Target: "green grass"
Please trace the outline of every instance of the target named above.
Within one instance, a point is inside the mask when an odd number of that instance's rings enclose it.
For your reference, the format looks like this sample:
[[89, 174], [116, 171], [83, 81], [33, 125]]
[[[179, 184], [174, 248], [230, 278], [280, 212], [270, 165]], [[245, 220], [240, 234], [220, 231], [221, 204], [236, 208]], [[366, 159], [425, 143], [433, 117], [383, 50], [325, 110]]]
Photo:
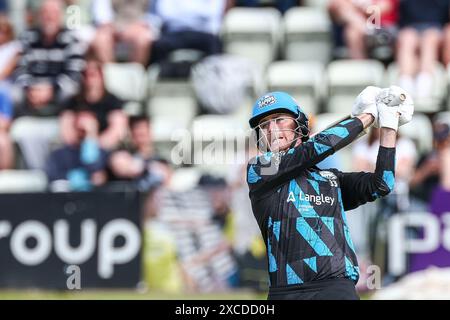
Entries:
[[86, 290], [75, 291], [54, 291], [32, 290], [4, 290], [0, 291], [0, 300], [188, 300], [266, 300], [267, 294], [260, 294], [249, 291], [239, 291], [223, 293], [203, 294], [173, 294], [153, 292], [149, 292], [141, 293], [136, 291], [116, 290]]

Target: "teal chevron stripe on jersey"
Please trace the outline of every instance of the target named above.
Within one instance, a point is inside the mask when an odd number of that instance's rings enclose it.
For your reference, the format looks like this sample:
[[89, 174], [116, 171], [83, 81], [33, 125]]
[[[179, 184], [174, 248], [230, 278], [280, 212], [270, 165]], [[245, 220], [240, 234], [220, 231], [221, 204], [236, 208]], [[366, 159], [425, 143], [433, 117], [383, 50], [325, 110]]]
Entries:
[[298, 276], [292, 268], [287, 264], [286, 265], [286, 272], [287, 280], [288, 284], [299, 284], [303, 283], [302, 279]]
[[312, 229], [304, 218], [300, 217], [301, 218], [297, 218], [296, 227], [297, 230], [306, 241], [314, 250], [318, 256], [332, 256], [333, 254], [324, 242], [320, 238], [314, 230]]

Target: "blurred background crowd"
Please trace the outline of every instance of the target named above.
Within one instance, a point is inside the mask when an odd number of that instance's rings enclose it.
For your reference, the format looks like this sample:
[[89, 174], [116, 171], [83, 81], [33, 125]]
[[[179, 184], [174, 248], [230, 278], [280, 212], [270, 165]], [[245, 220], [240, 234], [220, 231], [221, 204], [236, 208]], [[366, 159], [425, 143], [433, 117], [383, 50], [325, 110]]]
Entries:
[[[389, 274], [387, 222], [392, 215], [414, 212], [429, 212], [437, 192], [450, 204], [450, 67], [450, 1], [434, 0], [131, 0], [26, 0], [10, 1], [2, 0], [0, 7], [0, 192], [23, 192], [112, 191], [133, 188], [146, 195], [144, 210], [144, 255], [146, 283], [149, 288], [171, 292], [228, 290], [239, 287], [249, 287], [262, 291], [267, 289], [265, 247], [250, 209], [244, 163], [192, 163], [197, 151], [183, 157], [183, 164], [173, 162], [174, 131], [182, 129], [193, 136], [184, 146], [190, 149], [198, 141], [212, 140], [234, 144], [233, 152], [244, 158], [257, 152], [248, 142], [242, 147], [235, 143], [239, 136], [223, 135], [227, 131], [245, 132], [252, 105], [258, 96], [268, 90], [283, 90], [291, 93], [311, 117], [313, 133], [347, 114], [357, 94], [368, 85], [384, 87], [395, 84], [411, 92], [415, 99], [417, 111], [412, 122], [400, 130], [397, 151], [395, 191], [386, 198], [347, 214], [362, 269], [359, 290], [366, 291], [364, 268], [374, 263], [382, 268], [385, 285], [399, 279]], [[375, 169], [379, 130], [373, 128], [368, 135], [320, 164], [322, 168], [336, 167], [341, 170], [368, 171]], [[449, 259], [430, 264], [450, 266]]]

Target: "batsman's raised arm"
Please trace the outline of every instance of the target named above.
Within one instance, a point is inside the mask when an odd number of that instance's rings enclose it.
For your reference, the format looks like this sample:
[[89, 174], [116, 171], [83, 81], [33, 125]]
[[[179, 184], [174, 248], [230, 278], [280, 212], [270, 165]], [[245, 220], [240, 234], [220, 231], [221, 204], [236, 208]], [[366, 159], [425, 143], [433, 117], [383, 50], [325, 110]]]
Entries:
[[292, 178], [301, 170], [312, 167], [340, 149], [351, 143], [379, 117], [376, 105], [376, 97], [382, 90], [375, 87], [367, 87], [358, 97], [355, 101], [352, 114], [354, 118], [344, 120], [309, 138], [309, 125], [307, 116], [292, 97], [282, 92], [274, 92], [264, 96], [258, 100], [254, 107], [250, 125], [256, 132], [258, 147], [264, 155], [251, 159], [248, 166], [248, 181], [251, 192], [263, 193]]

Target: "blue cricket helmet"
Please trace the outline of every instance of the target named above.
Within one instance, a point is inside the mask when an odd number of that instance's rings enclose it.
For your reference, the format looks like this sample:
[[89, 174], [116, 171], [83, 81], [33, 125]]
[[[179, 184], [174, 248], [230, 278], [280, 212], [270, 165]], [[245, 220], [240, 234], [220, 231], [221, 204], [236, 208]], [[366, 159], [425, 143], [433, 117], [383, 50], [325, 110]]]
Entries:
[[296, 118], [298, 123], [301, 128], [301, 133], [306, 137], [309, 133], [308, 126], [309, 128], [308, 118], [296, 101], [293, 97], [288, 94], [284, 92], [271, 92], [264, 95], [257, 100], [253, 107], [252, 115], [249, 121], [250, 127], [254, 129], [258, 126], [259, 121], [270, 114], [283, 112], [292, 114]]

